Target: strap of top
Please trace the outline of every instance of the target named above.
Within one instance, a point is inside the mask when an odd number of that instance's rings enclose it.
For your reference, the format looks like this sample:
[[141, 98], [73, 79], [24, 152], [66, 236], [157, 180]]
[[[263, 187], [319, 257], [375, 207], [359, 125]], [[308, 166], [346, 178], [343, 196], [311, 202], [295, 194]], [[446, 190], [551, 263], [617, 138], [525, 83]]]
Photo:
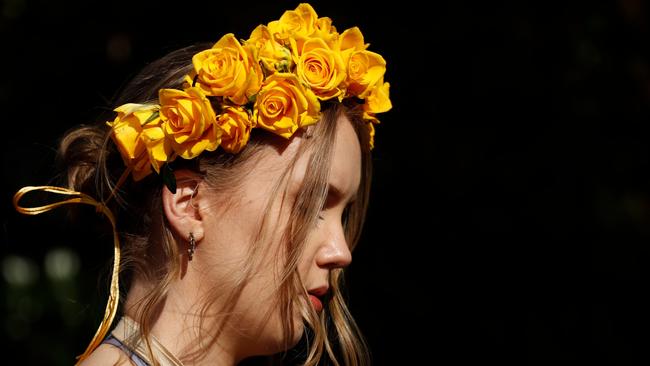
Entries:
[[181, 361], [177, 358], [168, 350], [161, 343], [155, 336], [151, 335], [149, 337], [151, 349], [151, 353], [147, 349], [147, 345], [142, 338], [138, 323], [126, 315], [121, 318], [111, 335], [124, 344], [128, 344], [133, 353], [137, 354], [140, 358], [150, 365], [154, 364], [150, 358], [150, 353], [161, 366], [182, 366]]
[[105, 344], [109, 344], [114, 346], [120, 349], [128, 355], [133, 364], [137, 366], [151, 366], [143, 359], [122, 342], [112, 335], [110, 335], [101, 343]]

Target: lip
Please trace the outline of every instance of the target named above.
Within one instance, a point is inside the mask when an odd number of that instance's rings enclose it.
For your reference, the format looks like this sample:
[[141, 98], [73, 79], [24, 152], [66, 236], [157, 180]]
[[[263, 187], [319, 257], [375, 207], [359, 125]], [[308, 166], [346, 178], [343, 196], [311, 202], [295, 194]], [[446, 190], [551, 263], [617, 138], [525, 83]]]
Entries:
[[317, 312], [321, 312], [323, 308], [323, 307], [322, 303], [320, 299], [314, 295], [310, 294], [309, 297], [312, 304], [312, 305]]
[[322, 286], [314, 289], [308, 290], [308, 293], [317, 297], [321, 297], [325, 295], [328, 292], [329, 288], [328, 286]]
[[308, 291], [310, 301], [317, 312], [321, 312], [323, 308], [323, 304], [322, 299], [327, 293], [330, 287], [326, 286], [322, 286]]

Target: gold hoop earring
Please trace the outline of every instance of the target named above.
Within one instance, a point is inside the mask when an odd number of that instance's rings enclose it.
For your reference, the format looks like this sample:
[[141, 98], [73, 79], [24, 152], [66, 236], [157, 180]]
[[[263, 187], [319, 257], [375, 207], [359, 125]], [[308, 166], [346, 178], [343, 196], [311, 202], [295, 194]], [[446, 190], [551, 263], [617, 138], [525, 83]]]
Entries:
[[193, 257], [196, 247], [196, 242], [192, 232], [190, 232], [189, 235], [189, 248], [187, 249], [188, 251], [188, 261], [192, 261]]

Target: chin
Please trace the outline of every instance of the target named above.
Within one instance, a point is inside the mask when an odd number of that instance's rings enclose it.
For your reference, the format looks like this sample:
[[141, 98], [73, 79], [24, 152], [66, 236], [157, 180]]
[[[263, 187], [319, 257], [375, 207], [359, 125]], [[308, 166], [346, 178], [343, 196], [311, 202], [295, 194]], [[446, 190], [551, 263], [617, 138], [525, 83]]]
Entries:
[[297, 345], [300, 341], [303, 335], [304, 331], [304, 325], [301, 317], [298, 320], [294, 319], [294, 335], [293, 340], [292, 338], [289, 345], [289, 349]]
[[286, 351], [298, 345], [302, 337], [305, 330], [301, 316], [295, 316], [293, 324], [293, 337], [290, 339], [286, 339], [280, 321], [273, 322], [273, 326], [267, 328], [262, 334], [266, 334], [262, 338], [258, 338], [259, 345], [262, 345], [262, 349], [258, 349], [258, 355], [271, 355]]

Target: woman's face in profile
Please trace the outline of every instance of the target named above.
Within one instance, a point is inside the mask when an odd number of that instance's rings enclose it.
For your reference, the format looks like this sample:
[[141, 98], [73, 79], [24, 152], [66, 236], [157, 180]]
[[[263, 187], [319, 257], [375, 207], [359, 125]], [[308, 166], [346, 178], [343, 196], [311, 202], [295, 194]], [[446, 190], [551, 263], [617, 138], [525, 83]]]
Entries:
[[[238, 194], [237, 202], [230, 202], [226, 209], [219, 210], [219, 206], [215, 205], [213, 213], [205, 215], [205, 238], [198, 249], [210, 265], [205, 268], [210, 283], [236, 285], [245, 265], [250, 264], [258, 269], [246, 284], [232, 312], [233, 333], [244, 343], [256, 348], [248, 351], [252, 354], [273, 354], [297, 343], [302, 335], [302, 318], [297, 309], [293, 320], [295, 337], [290, 345], [283, 344], [282, 320], [276, 293], [285, 264], [282, 250], [286, 247], [283, 236], [294, 198], [307, 172], [308, 153], [299, 158], [288, 183], [288, 197], [273, 197], [267, 227], [272, 228], [265, 246], [252, 249], [250, 246], [265, 214], [266, 204], [275, 183], [294, 157], [302, 137], [295, 136], [284, 151], [272, 149], [262, 153], [244, 177]], [[301, 294], [295, 298], [321, 312], [323, 305], [322, 298], [329, 290], [329, 270], [348, 266], [351, 261], [351, 254], [344, 235], [343, 217], [348, 206], [355, 198], [361, 181], [361, 154], [359, 141], [353, 127], [346, 117], [340, 116], [338, 122], [329, 178], [328, 196], [315, 226], [310, 230], [297, 266], [302, 282], [310, 295], [306, 298]], [[249, 250], [262, 251], [260, 263], [250, 263]]]

